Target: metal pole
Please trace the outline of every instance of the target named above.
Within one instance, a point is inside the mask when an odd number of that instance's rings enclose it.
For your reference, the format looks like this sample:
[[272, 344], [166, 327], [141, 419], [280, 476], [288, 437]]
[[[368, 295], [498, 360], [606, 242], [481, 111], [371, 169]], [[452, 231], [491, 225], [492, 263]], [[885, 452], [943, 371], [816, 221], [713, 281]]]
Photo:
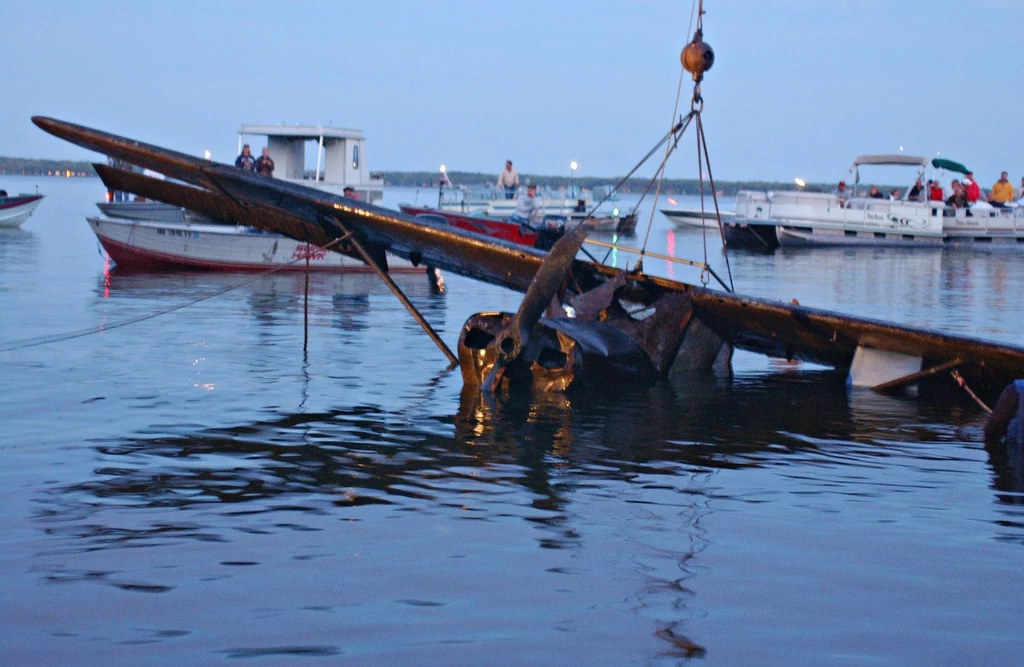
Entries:
[[340, 220], [333, 218], [335, 222], [348, 237], [348, 240], [370, 268], [373, 269], [405, 307], [408, 311], [450, 361], [450, 368], [455, 368], [458, 364], [458, 358], [450, 349], [397, 285], [386, 271], [382, 269], [363, 247], [356, 237], [348, 230]]
[[306, 245], [306, 264], [305, 279], [304, 302], [304, 339], [303, 348], [304, 354], [307, 350], [308, 342], [308, 304], [309, 290], [311, 249], [308, 243]]

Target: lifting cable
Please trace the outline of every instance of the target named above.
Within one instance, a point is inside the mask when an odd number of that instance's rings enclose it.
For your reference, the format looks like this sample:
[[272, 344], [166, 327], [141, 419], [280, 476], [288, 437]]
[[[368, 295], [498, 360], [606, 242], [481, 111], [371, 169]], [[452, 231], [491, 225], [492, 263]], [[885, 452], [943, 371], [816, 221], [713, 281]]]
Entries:
[[[692, 72], [694, 83], [690, 112], [685, 118], [686, 126], [694, 118], [698, 166], [698, 181], [701, 204], [701, 219], [703, 223], [705, 211], [704, 184], [705, 167], [707, 173], [715, 210], [715, 219], [719, 229], [729, 282], [728, 291], [735, 291], [717, 196], [715, 189], [702, 119], [703, 100], [700, 87], [704, 72], [713, 65], [714, 55], [710, 47], [703, 42], [703, 0], [695, 0], [691, 9], [690, 27], [693, 25], [694, 6], [696, 9], [696, 28], [691, 41], [683, 50], [680, 57], [683, 70]], [[665, 173], [665, 165], [675, 145], [670, 144], [666, 149], [665, 158], [652, 179], [657, 181], [653, 204], [637, 267], [641, 268], [653, 222], [656, 207]], [[706, 227], [702, 224], [702, 234], [704, 257], [704, 269], [701, 274], [701, 281], [706, 286], [709, 279]], [[671, 117], [676, 118], [681, 91], [682, 70]], [[641, 196], [641, 202], [650, 188], [650, 184]]]

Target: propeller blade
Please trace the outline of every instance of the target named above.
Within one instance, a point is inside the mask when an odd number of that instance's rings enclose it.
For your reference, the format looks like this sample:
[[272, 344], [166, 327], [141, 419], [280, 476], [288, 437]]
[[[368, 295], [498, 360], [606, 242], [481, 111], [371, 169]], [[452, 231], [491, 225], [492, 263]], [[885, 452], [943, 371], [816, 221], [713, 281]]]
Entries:
[[508, 325], [491, 344], [495, 351], [495, 362], [484, 382], [484, 389], [493, 392], [501, 381], [508, 365], [518, 358], [529, 339], [529, 333], [538, 322], [573, 266], [573, 262], [587, 236], [594, 226], [594, 222], [588, 219], [567, 233], [555, 243], [539, 267], [516, 314]]

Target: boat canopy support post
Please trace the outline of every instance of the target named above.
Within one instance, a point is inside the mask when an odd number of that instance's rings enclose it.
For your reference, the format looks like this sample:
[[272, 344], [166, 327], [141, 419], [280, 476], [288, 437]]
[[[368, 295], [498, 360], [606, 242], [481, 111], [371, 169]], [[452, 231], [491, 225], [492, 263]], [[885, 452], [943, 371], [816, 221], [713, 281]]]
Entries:
[[324, 138], [321, 133], [318, 140], [318, 144], [316, 168], [315, 177], [315, 183], [320, 183], [320, 178], [321, 166], [323, 154], [324, 146]]
[[449, 368], [454, 369], [458, 364], [458, 358], [443, 341], [438, 334], [393, 280], [387, 272], [348, 229], [338, 217], [332, 217], [334, 221], [348, 237], [348, 241], [366, 263], [382, 280], [449, 360], [450, 364]]

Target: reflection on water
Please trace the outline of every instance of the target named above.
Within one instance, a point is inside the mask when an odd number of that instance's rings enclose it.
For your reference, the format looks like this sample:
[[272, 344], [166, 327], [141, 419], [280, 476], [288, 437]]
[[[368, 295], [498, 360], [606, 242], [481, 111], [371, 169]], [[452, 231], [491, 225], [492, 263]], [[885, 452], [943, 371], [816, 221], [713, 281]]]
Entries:
[[[122, 560], [121, 551], [141, 547], [181, 550], [184, 544], [232, 543], [239, 532], [255, 535], [295, 534], [298, 545], [309, 540], [299, 536], [328, 531], [334, 515], [378, 523], [408, 514], [500, 523], [513, 535], [509, 522], [524, 522], [538, 547], [580, 556], [529, 573], [531, 558], [522, 564], [527, 579], [552, 571], [588, 580], [590, 553], [618, 546], [624, 551], [604, 554], [614, 576], [632, 582], [629, 606], [664, 646], [657, 652], [676, 657], [714, 652], [689, 626], [703, 615], [697, 580], [715, 572], [716, 565], [701, 554], [719, 538], [704, 525], [715, 504], [729, 499], [716, 480], [716, 471], [809, 466], [852, 470], [901, 453], [901, 441], [936, 439], [931, 416], [919, 403], [860, 393], [847, 397], [840, 378], [830, 373], [768, 374], [728, 384], [703, 376], [651, 386], [620, 387], [612, 391], [514, 401], [493, 406], [464, 391], [456, 415], [421, 416], [414, 404], [396, 413], [367, 405], [316, 413], [290, 413], [266, 420], [213, 429], [161, 428], [157, 435], [128, 435], [95, 446], [99, 463], [90, 479], [52, 488], [40, 502], [37, 519], [58, 542], [47, 548], [63, 565], [45, 570], [47, 581], [101, 583], [125, 590], [160, 592], [173, 585], [71, 567], [77, 553], [113, 552], [107, 562]], [[393, 561], [415, 560], [426, 523], [404, 528], [413, 536], [389, 536], [388, 562], [375, 567], [378, 577], [386, 577]], [[463, 576], [486, 576], [496, 564], [487, 560], [465, 562]], [[503, 549], [521, 550], [525, 547], [506, 535], [493, 545], [498, 567], [504, 562]], [[466, 604], [461, 593], [450, 591], [429, 604]], [[430, 403], [435, 388], [428, 386], [415, 401]], [[239, 555], [226, 565], [235, 568], [247, 561]], [[378, 582], [388, 596], [404, 594]], [[551, 624], [550, 611], [533, 610]], [[816, 493], [827, 493], [831, 478]]]
[[[84, 218], [96, 193], [85, 187], [77, 199], [49, 198], [9, 248], [29, 244], [2, 265], [1, 342], [139, 319], [134, 325], [5, 355], [0, 376], [0, 447], [4, 455], [0, 493], [5, 624], [0, 662], [116, 664], [338, 656], [355, 664], [675, 664], [693, 657], [720, 664], [1013, 663], [1022, 651], [1017, 591], [1024, 585], [1021, 452], [981, 446], [981, 413], [967, 401], [941, 404], [848, 390], [836, 373], [739, 354], [733, 381], [696, 375], [668, 383], [615, 386], [583, 393], [491, 404], [461, 393], [461, 380], [375, 276], [311, 274], [307, 349], [304, 345], [305, 277], [301, 274], [136, 273], [104, 268]], [[732, 255], [737, 291], [967, 333], [1019, 339], [1024, 271], [1010, 254], [863, 250]], [[424, 276], [394, 276], [449, 344], [467, 317], [479, 309], [515, 310], [521, 295], [447, 275], [445, 295], [433, 295]], [[661, 227], [651, 234], [651, 250], [700, 259], [702, 234]], [[693, 269], [673, 264], [676, 279], [696, 280]], [[647, 261], [648, 271], [668, 272], [666, 262]]]
[[[6, 276], [18, 272], [25, 272], [35, 265], [39, 249], [39, 242], [37, 236], [31, 232], [20, 228], [6, 229], [0, 227], [0, 275]], [[0, 292], [10, 288], [9, 280], [0, 281]]]

